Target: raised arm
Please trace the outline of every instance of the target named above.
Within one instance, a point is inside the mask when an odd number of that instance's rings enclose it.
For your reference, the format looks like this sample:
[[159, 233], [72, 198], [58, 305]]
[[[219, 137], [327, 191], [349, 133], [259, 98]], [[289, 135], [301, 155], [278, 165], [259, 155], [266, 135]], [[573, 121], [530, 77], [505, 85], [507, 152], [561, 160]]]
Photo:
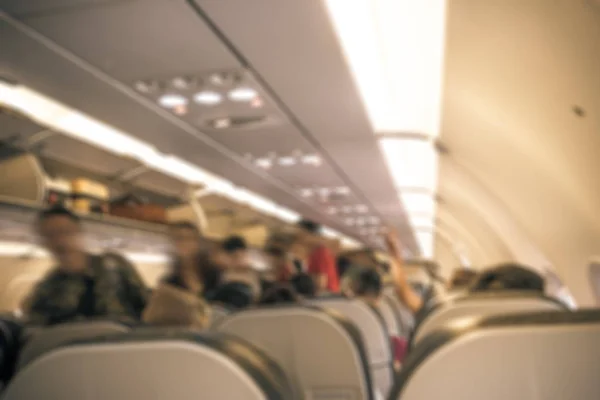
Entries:
[[394, 231], [390, 231], [386, 236], [386, 242], [390, 256], [390, 272], [396, 293], [401, 300], [414, 315], [420, 310], [423, 305], [423, 301], [419, 295], [408, 282], [405, 271], [403, 267], [403, 260], [401, 248], [397, 233]]

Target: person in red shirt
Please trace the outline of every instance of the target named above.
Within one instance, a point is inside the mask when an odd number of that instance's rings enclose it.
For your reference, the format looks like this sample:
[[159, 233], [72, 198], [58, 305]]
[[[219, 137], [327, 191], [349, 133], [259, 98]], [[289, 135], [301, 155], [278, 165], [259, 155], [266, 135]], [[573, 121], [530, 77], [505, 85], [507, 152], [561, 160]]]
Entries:
[[309, 252], [307, 266], [307, 271], [313, 278], [317, 287], [318, 292], [326, 292], [335, 293], [339, 292], [339, 278], [335, 258], [332, 252], [327, 246], [323, 244], [323, 240], [320, 236], [321, 225], [304, 219], [298, 225], [303, 234], [303, 241], [308, 248]]

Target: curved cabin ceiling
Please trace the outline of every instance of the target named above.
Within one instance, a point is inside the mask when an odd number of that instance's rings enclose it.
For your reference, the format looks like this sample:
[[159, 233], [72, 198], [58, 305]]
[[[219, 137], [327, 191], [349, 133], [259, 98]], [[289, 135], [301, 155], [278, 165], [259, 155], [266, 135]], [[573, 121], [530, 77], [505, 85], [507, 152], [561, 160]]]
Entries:
[[[0, 8], [53, 43], [49, 48], [41, 39], [15, 31], [14, 25], [1, 20], [2, 50], [10, 59], [0, 59], [0, 71], [16, 78], [162, 148], [304, 214], [332, 223], [333, 227], [357, 236], [357, 227], [347, 226], [343, 218], [324, 214], [321, 205], [302, 197], [298, 190], [318, 179], [321, 184], [346, 186], [375, 213], [400, 228], [406, 247], [416, 253], [418, 248], [373, 131], [372, 125], [324, 1], [239, 0], [139, 1], [55, 0], [18, 1], [8, 0]], [[436, 223], [436, 256], [448, 274], [455, 265], [467, 262], [478, 268], [515, 259], [541, 270], [552, 266], [584, 305], [592, 302], [586, 267], [591, 256], [597, 256], [600, 239], [600, 182], [598, 178], [600, 141], [600, 7], [595, 0], [448, 0], [442, 115], [439, 135], [444, 151], [439, 154]], [[253, 82], [273, 109], [273, 124], [245, 132], [188, 127], [130, 87], [137, 79], [166, 78], [189, 72], [205, 73], [217, 69], [250, 70]], [[254, 171], [250, 162], [261, 149], [283, 154], [298, 149], [321, 154], [326, 166], [319, 175], [314, 170]]]
[[[511, 256], [540, 269], [545, 259], [554, 267], [582, 304], [591, 304], [592, 300], [586, 269], [590, 256], [597, 255], [600, 241], [600, 182], [598, 178], [600, 141], [600, 12], [589, 0], [508, 0], [486, 1], [453, 0], [449, 9], [445, 93], [442, 138], [449, 152], [441, 167], [441, 196], [454, 199], [473, 209], [473, 214], [486, 221], [488, 226], [511, 251], [507, 253], [486, 253], [487, 262], [505, 261], [501, 257]], [[465, 228], [471, 231], [476, 221], [464, 219]]]

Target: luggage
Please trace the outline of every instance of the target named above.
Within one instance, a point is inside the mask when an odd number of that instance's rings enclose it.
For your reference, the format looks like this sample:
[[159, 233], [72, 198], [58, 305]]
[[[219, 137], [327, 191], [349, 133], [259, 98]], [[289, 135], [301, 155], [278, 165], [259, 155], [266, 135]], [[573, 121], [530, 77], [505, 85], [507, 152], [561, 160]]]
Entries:
[[160, 205], [148, 203], [133, 195], [128, 195], [112, 202], [110, 208], [110, 215], [141, 221], [155, 223], [167, 223], [167, 215], [166, 208]]
[[110, 195], [109, 190], [105, 185], [83, 178], [82, 178], [72, 180], [71, 184], [72, 198], [73, 196], [72, 207], [73, 211], [82, 214], [86, 214], [91, 212], [100, 213], [106, 213], [108, 210], [108, 202]]

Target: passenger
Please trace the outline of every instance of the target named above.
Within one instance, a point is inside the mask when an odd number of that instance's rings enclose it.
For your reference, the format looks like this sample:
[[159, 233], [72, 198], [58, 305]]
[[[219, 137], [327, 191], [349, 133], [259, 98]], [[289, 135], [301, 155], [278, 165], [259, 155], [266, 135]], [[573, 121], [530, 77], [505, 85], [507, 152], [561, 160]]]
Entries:
[[310, 275], [303, 273], [299, 273], [292, 277], [291, 281], [290, 281], [295, 290], [301, 297], [306, 298], [314, 298], [316, 295], [316, 287], [314, 281]]
[[68, 210], [61, 207], [55, 207], [39, 213], [36, 224], [37, 232], [43, 244], [51, 253], [57, 264], [35, 287], [23, 304], [23, 312], [31, 323], [44, 325], [65, 322], [82, 318], [105, 317], [127, 317], [139, 319], [146, 303], [147, 288], [131, 265], [122, 265], [122, 260], [111, 256], [109, 261], [103, 257], [89, 254], [85, 249], [84, 236], [79, 218]]
[[238, 310], [247, 308], [252, 305], [254, 296], [252, 288], [247, 284], [240, 282], [227, 282], [217, 289], [212, 299], [213, 303], [217, 303], [229, 308]]
[[187, 290], [197, 295], [210, 299], [221, 282], [222, 272], [226, 265], [219, 265], [217, 260], [210, 254], [202, 249], [201, 242], [201, 236], [197, 227], [191, 222], [184, 221], [171, 224], [169, 231], [170, 238], [174, 248], [174, 255], [170, 272], [162, 281], [178, 288]]
[[451, 278], [448, 285], [448, 290], [457, 290], [468, 289], [474, 280], [477, 276], [477, 272], [471, 269], [462, 267], [455, 269]]
[[277, 284], [264, 293], [259, 302], [259, 304], [264, 305], [287, 304], [293, 304], [298, 302], [299, 300], [298, 296], [294, 289], [290, 285], [284, 284]]
[[274, 274], [274, 281], [282, 283], [289, 282], [295, 272], [295, 268], [291, 264], [289, 260], [285, 251], [281, 248], [272, 246], [265, 249], [265, 253], [268, 258], [271, 269]]
[[249, 267], [248, 251], [248, 247], [245, 239], [239, 236], [234, 235], [227, 238], [223, 241], [222, 248], [228, 256], [230, 264], [230, 268], [237, 269], [241, 269]]
[[308, 273], [312, 276], [316, 283], [318, 292], [327, 292], [335, 293], [339, 292], [339, 278], [336, 265], [335, 258], [331, 250], [325, 245], [319, 235], [321, 230], [321, 226], [311, 221], [303, 220], [298, 224], [303, 233], [302, 240], [309, 249], [308, 264]]
[[539, 292], [543, 294], [545, 289], [545, 282], [543, 278], [531, 269], [518, 264], [506, 263], [491, 268], [481, 273], [470, 288], [470, 292], [476, 292], [492, 290], [518, 290]]
[[[383, 281], [380, 273], [375, 268], [369, 267], [363, 267], [352, 283], [351, 296], [363, 301], [373, 307], [378, 308], [383, 294]], [[394, 353], [394, 365], [397, 370], [400, 366], [406, 354], [408, 343], [406, 338], [391, 336], [391, 340]]]

